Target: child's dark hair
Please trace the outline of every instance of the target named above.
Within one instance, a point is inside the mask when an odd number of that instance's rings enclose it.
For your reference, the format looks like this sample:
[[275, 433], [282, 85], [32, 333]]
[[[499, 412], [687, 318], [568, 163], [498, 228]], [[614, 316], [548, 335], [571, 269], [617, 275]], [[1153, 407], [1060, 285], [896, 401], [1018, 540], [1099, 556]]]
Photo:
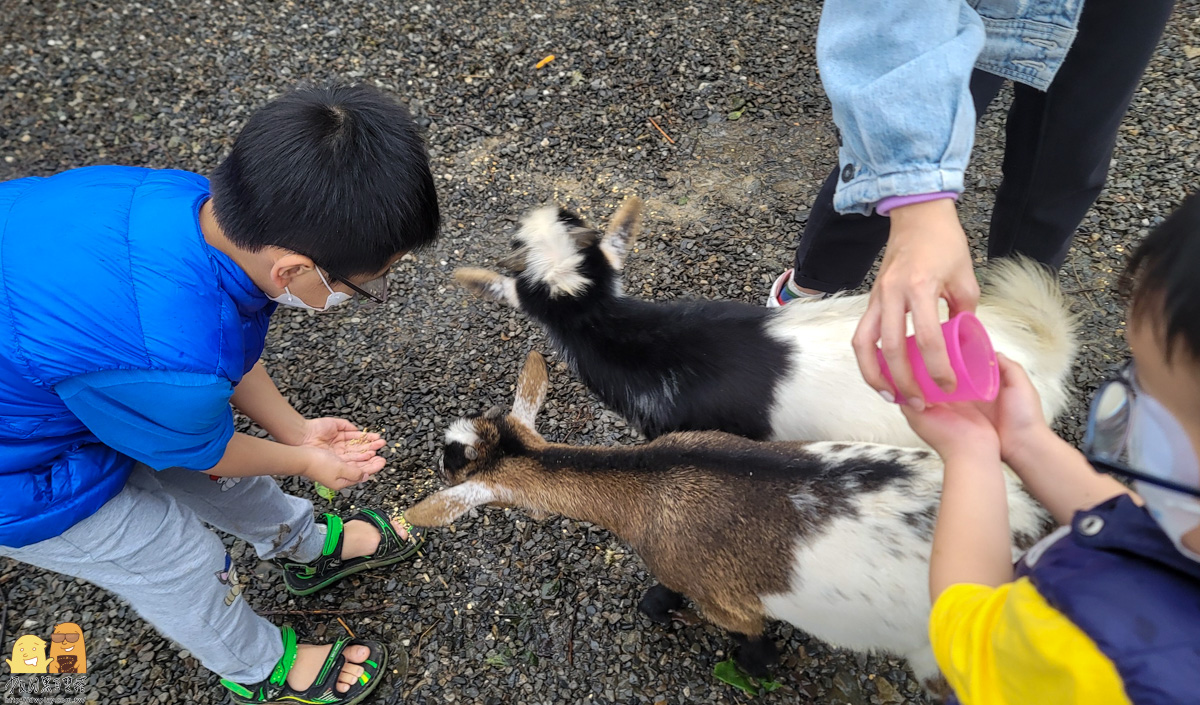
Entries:
[[324, 88], [302, 88], [277, 98], [255, 112], [235, 140], [231, 153], [218, 165], [211, 178], [214, 215], [227, 237], [238, 246], [255, 252], [272, 245], [303, 254], [337, 277], [378, 273], [397, 254], [429, 244], [436, 238], [440, 217], [435, 188], [423, 142], [407, 110], [384, 93], [365, 85], [335, 85]]
[[1132, 296], [1132, 314], [1144, 316], [1162, 329], [1168, 362], [1177, 344], [1181, 341], [1193, 357], [1200, 358], [1200, 193], [1188, 197], [1181, 206], [1147, 236], [1133, 254], [1121, 279], [1121, 290], [1127, 296]]

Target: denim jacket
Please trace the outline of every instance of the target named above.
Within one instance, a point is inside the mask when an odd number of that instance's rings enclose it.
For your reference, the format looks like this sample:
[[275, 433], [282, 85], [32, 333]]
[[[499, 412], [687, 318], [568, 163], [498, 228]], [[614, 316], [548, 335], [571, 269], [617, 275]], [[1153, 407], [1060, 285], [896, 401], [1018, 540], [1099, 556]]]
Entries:
[[834, 208], [843, 213], [869, 214], [883, 198], [938, 192], [961, 193], [975, 130], [975, 113], [969, 87], [972, 70], [978, 68], [1046, 91], [1073, 41], [1084, 0], [825, 0], [817, 36], [817, 62], [841, 137], [839, 156], [841, 176], [834, 198]]

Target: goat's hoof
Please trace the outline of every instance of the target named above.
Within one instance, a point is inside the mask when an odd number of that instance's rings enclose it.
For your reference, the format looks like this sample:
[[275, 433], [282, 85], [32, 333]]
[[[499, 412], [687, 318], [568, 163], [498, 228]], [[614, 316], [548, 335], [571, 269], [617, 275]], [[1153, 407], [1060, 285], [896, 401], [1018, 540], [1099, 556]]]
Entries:
[[739, 667], [753, 678], [764, 679], [770, 675], [770, 667], [779, 662], [779, 653], [773, 642], [762, 635], [751, 637], [735, 634], [736, 638], [740, 645], [735, 660]]
[[647, 590], [639, 604], [638, 609], [655, 623], [666, 625], [672, 621], [671, 613], [683, 606], [684, 596], [680, 593], [670, 590], [661, 584], [657, 584]]
[[936, 677], [923, 680], [921, 684], [925, 692], [929, 697], [930, 701], [936, 703], [944, 703], [948, 701], [953, 694], [953, 691], [944, 677], [940, 675]]

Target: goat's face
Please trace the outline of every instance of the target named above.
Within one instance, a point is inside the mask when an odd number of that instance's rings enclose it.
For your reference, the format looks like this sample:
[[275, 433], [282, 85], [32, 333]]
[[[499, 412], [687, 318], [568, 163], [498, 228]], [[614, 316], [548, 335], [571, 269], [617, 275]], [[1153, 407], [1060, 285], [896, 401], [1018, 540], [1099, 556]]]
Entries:
[[443, 450], [439, 463], [441, 478], [451, 487], [426, 498], [404, 513], [407, 519], [417, 526], [445, 526], [471, 508], [483, 504], [504, 504], [509, 494], [505, 486], [506, 460], [522, 457], [544, 442], [535, 429], [535, 417], [544, 400], [549, 385], [545, 359], [538, 352], [529, 352], [519, 378], [512, 410], [506, 414], [497, 407], [485, 414], [456, 420], [446, 432]]
[[501, 471], [502, 461], [507, 458], [527, 456], [529, 450], [542, 442], [542, 437], [511, 414], [506, 415], [497, 407], [484, 414], [458, 419], [446, 431], [442, 455], [439, 461], [440, 476], [447, 484], [452, 486], [471, 481], [487, 481]]
[[500, 266], [514, 273], [514, 278], [485, 269], [461, 268], [454, 272], [456, 280], [477, 295], [521, 308], [541, 302], [584, 299], [588, 295], [620, 294], [620, 275], [626, 255], [635, 238], [640, 218], [640, 200], [631, 196], [614, 216], [607, 231], [603, 234], [587, 225], [575, 214], [553, 206], [538, 209], [526, 215], [513, 239], [511, 253], [499, 262]]
[[512, 252], [499, 262], [500, 266], [513, 272], [533, 290], [543, 289], [550, 298], [581, 298], [590, 288], [603, 286], [616, 274], [599, 250], [600, 232], [589, 227], [576, 215], [563, 209], [550, 206], [536, 210], [525, 216], [512, 242]]
[[447, 429], [442, 453], [439, 459], [439, 473], [443, 481], [450, 486], [458, 485], [494, 464], [493, 454], [497, 446], [498, 435], [493, 422], [485, 420], [480, 417], [459, 418]]

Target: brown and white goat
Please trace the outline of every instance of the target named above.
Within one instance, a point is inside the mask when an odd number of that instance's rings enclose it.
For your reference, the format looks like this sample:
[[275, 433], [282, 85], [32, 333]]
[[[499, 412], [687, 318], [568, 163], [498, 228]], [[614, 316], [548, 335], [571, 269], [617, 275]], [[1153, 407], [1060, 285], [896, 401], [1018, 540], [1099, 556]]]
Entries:
[[[556, 514], [606, 527], [636, 551], [661, 584], [649, 589], [639, 609], [660, 623], [688, 596], [711, 622], [733, 633], [742, 644], [737, 659], [748, 672], [761, 676], [778, 654], [763, 634], [765, 619], [781, 619], [833, 645], [857, 650], [886, 652], [906, 657], [922, 682], [935, 683], [938, 673], [927, 634], [929, 607], [928, 570], [934, 521], [940, 496], [943, 467], [933, 452], [865, 443], [758, 442], [722, 432], [669, 433], [643, 445], [606, 448], [547, 443], [533, 425], [549, 385], [543, 356], [531, 351], [520, 375], [513, 410], [456, 420], [447, 431], [440, 473], [450, 486], [421, 501], [404, 514], [411, 523], [423, 527], [446, 526], [476, 505], [519, 506], [537, 515]], [[1041, 534], [1047, 516], [1012, 476], [1007, 479], [1014, 558]]]
[[[510, 304], [536, 320], [588, 388], [649, 438], [678, 430], [720, 430], [759, 440], [867, 441], [905, 446], [923, 446], [896, 405], [885, 402], [862, 378], [850, 341], [867, 305], [867, 296], [847, 296], [771, 309], [745, 302], [698, 300], [650, 301], [623, 295], [621, 270], [640, 223], [640, 200], [631, 197], [619, 210], [603, 235], [570, 213], [550, 206], [527, 214], [515, 236], [513, 252], [499, 263], [515, 276], [474, 268], [456, 270], [455, 279], [478, 295]], [[1072, 319], [1059, 286], [1047, 272], [1031, 261], [1003, 260], [983, 271], [983, 291], [977, 312], [997, 350], [1024, 366], [1040, 394], [1046, 419], [1054, 419], [1066, 406], [1068, 377], [1075, 350]]]

